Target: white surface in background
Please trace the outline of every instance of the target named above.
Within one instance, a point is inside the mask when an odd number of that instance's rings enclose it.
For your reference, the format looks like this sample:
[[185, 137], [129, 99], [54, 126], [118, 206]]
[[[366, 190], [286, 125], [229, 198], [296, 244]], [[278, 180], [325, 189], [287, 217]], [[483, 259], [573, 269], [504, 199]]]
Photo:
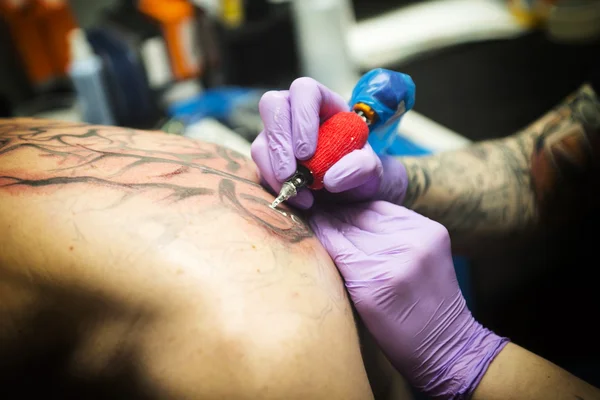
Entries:
[[251, 157], [250, 150], [251, 144], [235, 132], [230, 129], [216, 120], [211, 118], [204, 118], [198, 122], [190, 125], [184, 130], [184, 136], [187, 137], [221, 145], [237, 152], [249, 158]]
[[169, 83], [172, 79], [171, 67], [169, 61], [169, 57], [164, 39], [161, 37], [154, 37], [146, 40], [142, 43], [140, 54], [145, 66], [149, 85], [152, 88], [160, 88]]
[[349, 98], [353, 88], [359, 78], [360, 74], [348, 48], [348, 35], [354, 24], [353, 14], [351, 12], [351, 4], [349, 0], [292, 0], [292, 7], [297, 41], [297, 49], [299, 53], [302, 67], [302, 75], [310, 77], [320, 82], [345, 98]]
[[516, 37], [524, 33], [528, 30], [518, 24], [509, 9], [506, 1], [494, 0], [433, 0], [406, 6], [364, 21], [358, 22], [350, 32], [348, 42], [351, 54], [357, 65], [364, 69], [370, 69], [393, 64], [399, 64], [427, 52], [462, 43], [468, 42]]
[[161, 100], [162, 106], [167, 106], [179, 102], [188, 100], [198, 95], [204, 90], [200, 82], [194, 78], [190, 78], [190, 79], [179, 81], [174, 82], [172, 86], [165, 90], [162, 96]]
[[180, 43], [181, 55], [185, 60], [185, 66], [195, 72], [194, 74], [200, 73], [203, 62], [203, 57], [202, 50], [200, 47], [200, 42], [199, 31], [196, 18], [189, 18], [179, 24], [179, 36], [181, 39]]
[[221, 11], [221, 0], [190, 0], [191, 3], [203, 9], [212, 17], [220, 17]]

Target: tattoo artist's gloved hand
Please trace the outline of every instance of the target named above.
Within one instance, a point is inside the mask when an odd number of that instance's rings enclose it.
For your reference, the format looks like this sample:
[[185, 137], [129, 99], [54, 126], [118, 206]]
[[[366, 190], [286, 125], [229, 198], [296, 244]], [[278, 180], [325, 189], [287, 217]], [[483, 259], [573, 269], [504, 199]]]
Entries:
[[311, 218], [311, 225], [322, 243], [336, 263], [351, 297], [365, 324], [395, 367], [416, 387], [434, 398], [447, 399], [463, 399], [472, 394], [492, 360], [507, 343], [507, 339], [499, 337], [479, 324], [468, 309], [458, 285], [451, 255], [449, 235], [443, 226], [408, 209], [381, 200], [357, 205], [350, 205], [325, 212], [316, 209]]
[[[275, 192], [279, 192], [283, 182], [292, 176], [296, 169], [296, 160], [306, 160], [313, 156], [316, 148], [318, 130], [321, 123], [336, 113], [349, 110], [349, 106], [342, 97], [311, 78], [299, 78], [293, 82], [288, 91], [271, 91], [264, 94], [258, 106], [265, 129], [253, 142], [251, 150], [252, 157], [259, 169], [263, 183], [271, 187]], [[402, 202], [407, 183], [406, 171], [403, 165], [392, 157], [378, 157], [368, 144], [363, 149], [354, 151], [343, 158], [328, 171], [324, 178], [324, 185], [327, 192], [339, 194], [328, 199], [339, 201], [353, 201], [371, 199], [384, 199], [398, 204]], [[297, 195], [288, 201], [295, 206], [306, 209], [314, 204], [314, 195], [309, 189], [302, 189]]]

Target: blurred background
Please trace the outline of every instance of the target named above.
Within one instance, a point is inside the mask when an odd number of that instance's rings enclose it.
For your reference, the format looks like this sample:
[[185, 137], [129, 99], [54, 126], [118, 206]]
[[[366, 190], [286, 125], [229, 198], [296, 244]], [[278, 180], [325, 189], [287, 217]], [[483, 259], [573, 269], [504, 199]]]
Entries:
[[[380, 67], [402, 71], [412, 76], [417, 88], [415, 108], [402, 119], [393, 153], [419, 155], [458, 148], [475, 141], [511, 135], [548, 111], [600, 69], [600, 5], [599, 1], [505, 0], [276, 0], [0, 0], [0, 117], [33, 116], [162, 131], [224, 144], [249, 156], [250, 143], [262, 129], [257, 102], [266, 90], [287, 88], [298, 76], [311, 76], [349, 98], [354, 84], [365, 71]], [[598, 286], [591, 276], [595, 267], [584, 259], [593, 254], [596, 245], [592, 229], [596, 219], [571, 231], [551, 235], [515, 248], [496, 249], [469, 259], [456, 258], [457, 273], [470, 306], [481, 323], [600, 387], [598, 334], [594, 324], [599, 315], [587, 315], [589, 308], [576, 306], [597, 297]]]

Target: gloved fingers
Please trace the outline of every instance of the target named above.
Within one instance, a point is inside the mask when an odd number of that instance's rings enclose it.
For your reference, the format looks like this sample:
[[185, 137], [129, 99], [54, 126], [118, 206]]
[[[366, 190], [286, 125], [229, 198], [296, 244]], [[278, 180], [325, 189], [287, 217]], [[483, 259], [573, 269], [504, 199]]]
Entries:
[[405, 251], [404, 246], [398, 246], [396, 238], [382, 237], [366, 231], [337, 219], [333, 214], [325, 212], [318, 212], [313, 214], [310, 220], [311, 225], [317, 236], [336, 264], [347, 283], [367, 282], [390, 274], [384, 267], [391, 254], [396, 254], [400, 251]]
[[384, 174], [378, 188], [378, 198], [387, 200], [395, 204], [402, 204], [405, 196], [408, 184], [408, 177], [405, 165], [394, 157], [389, 155], [385, 155], [380, 158]]
[[292, 145], [292, 132], [290, 104], [288, 91], [269, 91], [262, 96], [259, 103], [259, 110], [264, 126], [264, 131], [268, 145], [265, 150], [270, 158], [270, 164], [275, 176], [279, 182], [283, 182], [294, 174], [296, 167], [296, 161]]
[[311, 78], [304, 77], [296, 79], [291, 85], [289, 93], [291, 109], [293, 146], [295, 157], [300, 160], [305, 160], [311, 157], [314, 153], [316, 149], [318, 132], [321, 122], [335, 114], [342, 111], [347, 111], [349, 107], [342, 97]]
[[374, 201], [362, 203], [351, 207], [341, 207], [331, 211], [339, 220], [356, 227], [363, 231], [375, 234], [399, 233], [404, 231], [411, 230], [415, 226], [419, 226], [419, 221], [423, 222], [429, 219], [403, 207], [384, 201]]
[[251, 156], [260, 171], [260, 178], [264, 181], [276, 192], [280, 190], [282, 183], [277, 180], [271, 165], [270, 155], [268, 149], [268, 143], [265, 131], [262, 131], [253, 142], [251, 146]]
[[427, 218], [403, 206], [401, 206], [385, 201], [378, 200], [380, 201], [374, 201], [369, 204], [369, 209], [383, 216], [393, 216], [401, 218], [406, 218], [410, 217], [421, 218], [427, 219]]
[[405, 232], [420, 230], [430, 227], [431, 224], [438, 224], [427, 217], [426, 217], [418, 213], [403, 206], [401, 206], [385, 201], [375, 201], [370, 204], [370, 210], [375, 213], [379, 214], [380, 228], [381, 232], [395, 232], [401, 230]]
[[353, 189], [362, 185], [373, 179], [381, 179], [383, 173], [382, 162], [368, 143], [362, 149], [353, 151], [342, 158], [327, 171], [324, 177], [324, 185], [327, 190], [334, 193], [338, 193]]
[[380, 216], [368, 210], [368, 203], [361, 203], [353, 205], [327, 205], [319, 210], [326, 216], [331, 225], [335, 227], [354, 247], [366, 253], [371, 251], [373, 246], [366, 243], [364, 239], [374, 239], [378, 231], [378, 221], [372, 219]]
[[318, 239], [327, 251], [338, 267], [345, 279], [351, 277], [350, 265], [354, 259], [355, 262], [362, 255], [361, 251], [346, 237], [345, 232], [350, 227], [337, 219], [330, 214], [320, 210], [312, 213], [309, 219], [310, 224]]
[[[424, 216], [412, 210], [384, 201], [375, 201], [369, 204], [369, 210], [373, 215], [370, 221], [377, 221], [379, 232], [383, 234], [392, 234], [397, 238], [406, 238], [405, 243], [411, 246], [426, 249], [448, 249], [450, 252], [450, 239], [448, 231], [443, 225]], [[351, 220], [353, 215], [348, 214], [344, 218]]]
[[304, 188], [299, 191], [297, 195], [287, 200], [287, 203], [295, 207], [306, 210], [312, 207], [314, 203], [314, 198], [310, 190]]
[[341, 208], [333, 214], [347, 224], [357, 227], [362, 231], [373, 233], [381, 233], [382, 229], [382, 225], [385, 221], [386, 217], [369, 209], [369, 203], [365, 203], [351, 209], [347, 208]]
[[[265, 183], [276, 193], [277, 193], [281, 190], [282, 184], [275, 176], [272, 169], [269, 157], [267, 140], [265, 132], [261, 132], [254, 141], [251, 146], [251, 155], [259, 170], [261, 181]], [[302, 209], [307, 209], [312, 207], [314, 200], [311, 192], [307, 189], [303, 189], [298, 192], [297, 196], [293, 197], [287, 201], [292, 205]]]
[[298, 191], [297, 195], [287, 200], [286, 202], [295, 207], [301, 209], [306, 210], [312, 207], [314, 203], [314, 198], [310, 190], [304, 188]]

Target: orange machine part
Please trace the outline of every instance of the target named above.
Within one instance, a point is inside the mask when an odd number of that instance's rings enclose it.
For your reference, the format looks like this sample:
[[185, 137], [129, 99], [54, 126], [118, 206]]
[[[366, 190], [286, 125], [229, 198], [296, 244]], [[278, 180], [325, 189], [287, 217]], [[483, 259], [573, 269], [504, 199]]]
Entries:
[[376, 118], [376, 114], [374, 110], [368, 105], [363, 103], [358, 103], [354, 105], [353, 110], [354, 111], [362, 111], [367, 119], [370, 123], [374, 122]]

